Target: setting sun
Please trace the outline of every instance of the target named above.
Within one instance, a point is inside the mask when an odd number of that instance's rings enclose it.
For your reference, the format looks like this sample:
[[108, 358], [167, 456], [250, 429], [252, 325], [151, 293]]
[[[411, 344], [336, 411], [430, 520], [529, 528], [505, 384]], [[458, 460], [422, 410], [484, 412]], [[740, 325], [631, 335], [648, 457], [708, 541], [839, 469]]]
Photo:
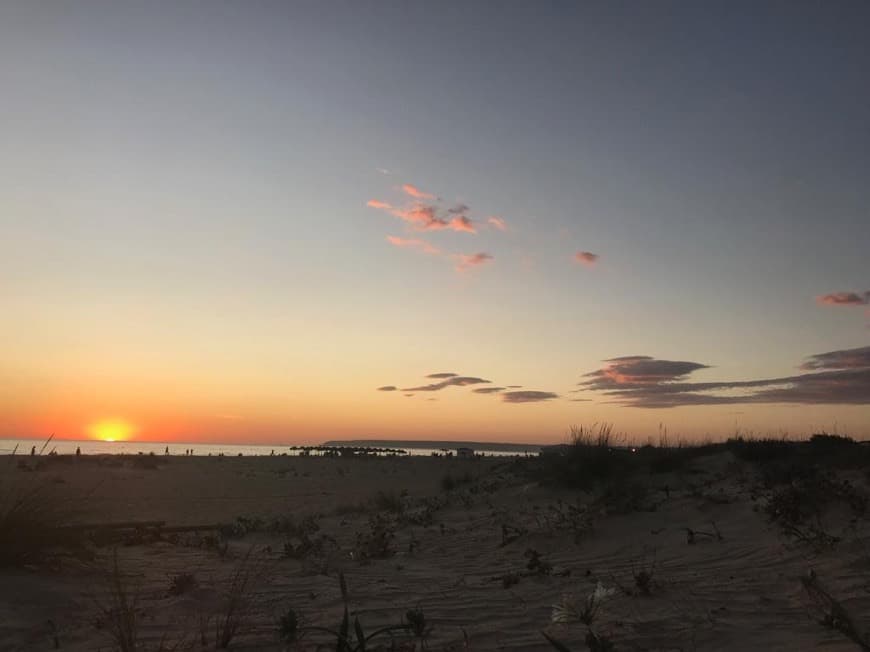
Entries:
[[102, 420], [91, 425], [88, 429], [88, 431], [92, 438], [108, 442], [120, 441], [128, 439], [134, 432], [134, 427], [130, 424], [122, 420], [112, 419], [110, 420]]

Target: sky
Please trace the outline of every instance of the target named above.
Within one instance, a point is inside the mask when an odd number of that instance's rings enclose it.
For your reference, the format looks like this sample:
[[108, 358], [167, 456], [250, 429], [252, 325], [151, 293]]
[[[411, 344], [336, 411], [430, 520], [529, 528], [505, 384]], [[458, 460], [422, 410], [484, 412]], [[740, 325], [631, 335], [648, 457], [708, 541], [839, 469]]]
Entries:
[[870, 6], [865, 2], [293, 2], [3, 2], [0, 18], [0, 437], [114, 437], [161, 441], [300, 443], [342, 438], [443, 439], [548, 443], [562, 440], [570, 424], [608, 423], [639, 441], [666, 429], [671, 437], [716, 438], [744, 432], [802, 435], [826, 429], [870, 439], [870, 38]]

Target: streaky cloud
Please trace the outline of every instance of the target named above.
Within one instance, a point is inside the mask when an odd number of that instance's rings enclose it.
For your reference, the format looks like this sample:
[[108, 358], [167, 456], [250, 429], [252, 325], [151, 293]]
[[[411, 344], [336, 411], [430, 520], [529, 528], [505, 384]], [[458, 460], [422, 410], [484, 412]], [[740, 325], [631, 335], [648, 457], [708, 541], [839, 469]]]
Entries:
[[843, 306], [857, 306], [870, 305], [870, 290], [863, 292], [836, 292], [816, 297], [816, 302], [822, 305]]
[[416, 199], [420, 199], [431, 200], [436, 199], [434, 195], [421, 190], [416, 186], [410, 183], [406, 183], [402, 185], [402, 189], [407, 195]]
[[450, 378], [458, 376], [458, 374], [450, 372], [440, 372], [436, 373], [428, 374], [425, 378], [441, 379]]
[[598, 392], [623, 406], [645, 408], [665, 408], [694, 405], [762, 404], [772, 403], [793, 404], [844, 404], [859, 405], [870, 404], [870, 346], [861, 348], [837, 350], [813, 355], [801, 366], [801, 370], [814, 372], [776, 378], [736, 381], [702, 382], [687, 382], [686, 377], [695, 371], [710, 366], [695, 362], [658, 360], [647, 356], [631, 356], [607, 360], [603, 368], [583, 375], [588, 379], [577, 384], [583, 389]]
[[594, 267], [597, 263], [600, 257], [599, 255], [588, 251], [578, 251], [574, 256], [575, 261], [588, 267]]
[[404, 388], [401, 390], [405, 392], [428, 391], [439, 391], [445, 388], [453, 386], [465, 386], [479, 384], [487, 384], [491, 382], [482, 378], [466, 376], [452, 376], [440, 382], [416, 387]]
[[475, 254], [460, 254], [454, 257], [457, 259], [456, 271], [460, 272], [464, 272], [470, 269], [486, 264], [494, 259], [492, 255], [484, 252], [480, 252]]
[[512, 391], [501, 394], [503, 401], [507, 403], [525, 403], [542, 402], [559, 398], [558, 394], [552, 392], [540, 391]]
[[385, 385], [387, 386], [382, 386], [377, 388], [377, 391], [388, 392], [396, 391], [398, 387], [391, 385]]
[[870, 346], [855, 349], [837, 350], [810, 356], [806, 362], [801, 365], [801, 370], [825, 370], [848, 369], [857, 369], [870, 367]]
[[435, 255], [440, 254], [440, 250], [436, 247], [425, 241], [418, 239], [408, 239], [389, 235], [385, 237], [389, 243], [397, 247], [415, 249], [427, 254]]
[[484, 388], [477, 388], [472, 390], [472, 392], [482, 394], [488, 394], [497, 393], [503, 391], [506, 387], [486, 387]]
[[507, 225], [504, 219], [496, 216], [490, 216], [486, 220], [488, 224], [501, 231], [507, 231]]

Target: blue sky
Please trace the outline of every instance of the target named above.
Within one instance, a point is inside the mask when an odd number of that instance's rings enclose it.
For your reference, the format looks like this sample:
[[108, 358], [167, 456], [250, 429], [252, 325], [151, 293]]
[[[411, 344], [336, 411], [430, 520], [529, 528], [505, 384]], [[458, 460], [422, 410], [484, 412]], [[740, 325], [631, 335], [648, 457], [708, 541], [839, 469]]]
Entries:
[[[664, 421], [693, 434], [734, 428], [733, 406], [627, 408], [592, 390], [586, 403], [567, 400], [573, 388], [607, 359], [631, 355], [704, 364], [691, 379], [718, 382], [791, 377], [810, 355], [867, 347], [867, 315], [870, 172], [868, 8], [865, 3], [628, 3], [346, 2], [161, 4], [12, 2], [0, 7], [0, 120], [5, 134], [0, 159], [0, 276], [8, 310], [0, 335], [14, 345], [0, 371], [9, 390], [0, 435], [36, 434], [53, 425], [73, 434], [98, 417], [125, 417], [140, 425], [141, 434], [274, 440], [352, 434], [555, 439], [571, 423], [607, 420], [640, 435]], [[844, 422], [857, 432], [870, 421], [866, 402], [746, 405], [744, 428], [799, 431]], [[452, 387], [438, 392], [439, 403], [373, 392], [381, 385], [416, 386], [422, 376], [445, 370], [559, 396], [519, 406]], [[439, 197], [438, 212], [463, 203], [477, 233], [420, 230], [419, 225], [365, 205], [370, 199], [410, 206], [403, 183]], [[839, 292], [857, 292], [855, 305], [824, 305], [816, 298]], [[429, 243], [438, 255], [387, 243], [386, 236]], [[457, 273], [458, 256], [492, 255], [475, 268]], [[573, 260], [579, 250], [600, 256], [592, 267]], [[490, 215], [505, 220], [505, 232], [486, 223]], [[230, 427], [214, 414], [237, 414]]]

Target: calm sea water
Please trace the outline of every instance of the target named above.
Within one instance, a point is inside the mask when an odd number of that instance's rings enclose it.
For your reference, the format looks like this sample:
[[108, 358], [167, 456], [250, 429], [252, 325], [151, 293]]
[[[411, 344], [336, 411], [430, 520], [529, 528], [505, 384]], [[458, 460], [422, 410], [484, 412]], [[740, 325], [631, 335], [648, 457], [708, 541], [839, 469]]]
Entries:
[[[96, 440], [53, 440], [44, 448], [43, 455], [53, 451], [59, 454], [74, 454], [79, 446], [83, 455], [103, 454], [164, 454], [168, 446], [170, 455], [184, 455], [187, 449], [192, 449], [195, 456], [217, 455], [222, 454], [226, 456], [268, 456], [274, 451], [275, 455], [297, 455], [302, 451], [286, 446], [186, 443], [182, 442], [168, 443], [130, 441], [108, 442]], [[27, 439], [0, 439], [0, 455], [8, 455], [16, 451], [16, 455], [29, 455], [32, 447], [36, 446], [36, 452], [40, 453], [46, 441]], [[389, 450], [404, 451], [413, 456], [429, 456], [434, 452], [441, 452], [442, 449], [404, 447]], [[514, 456], [519, 453], [478, 449], [477, 452], [490, 456]], [[531, 449], [527, 452], [532, 455], [537, 454], [537, 449]], [[317, 455], [318, 451], [312, 451], [311, 455]]]

